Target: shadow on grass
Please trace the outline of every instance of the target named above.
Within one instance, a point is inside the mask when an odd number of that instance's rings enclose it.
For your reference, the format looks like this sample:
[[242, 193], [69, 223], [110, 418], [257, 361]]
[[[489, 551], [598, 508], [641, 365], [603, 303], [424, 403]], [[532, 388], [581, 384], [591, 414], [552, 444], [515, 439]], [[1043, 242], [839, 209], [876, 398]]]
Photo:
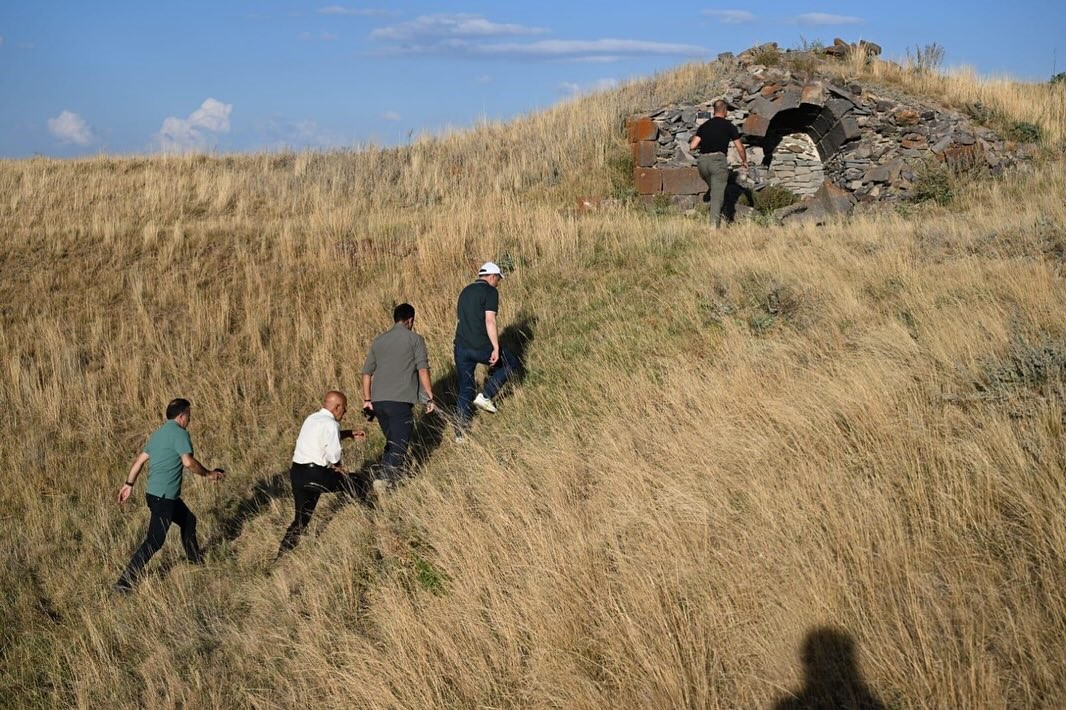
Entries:
[[[405, 478], [411, 476], [427, 463], [453, 429], [457, 396], [457, 380], [455, 367], [452, 363], [445, 372], [432, 383], [434, 398], [437, 404], [437, 412], [417, 418], [410, 442]], [[249, 495], [240, 501], [232, 511], [220, 516], [221, 532], [204, 546], [204, 552], [208, 553], [239, 537], [246, 523], [281, 498], [292, 499], [288, 471], [282, 471], [257, 482]], [[346, 492], [337, 494], [326, 508], [315, 516], [320, 530], [344, 507], [355, 502], [371, 509], [376, 506], [371, 486], [381, 467], [381, 456], [373, 460], [365, 460], [358, 469], [349, 474], [350, 484]], [[526, 359], [529, 347], [533, 341], [537, 317], [528, 311], [521, 311], [514, 322], [502, 331], [499, 338], [501, 346], [515, 355], [519, 364], [508, 383], [511, 387], [521, 383], [526, 373]], [[505, 387], [498, 397], [505, 399], [509, 390]]]
[[810, 631], [804, 642], [802, 653], [805, 674], [803, 688], [780, 699], [774, 704], [774, 710], [833, 710], [837, 709], [864, 710], [886, 710], [884, 703], [877, 698], [866, 684], [857, 666], [855, 642], [850, 635], [840, 629], [825, 627]]

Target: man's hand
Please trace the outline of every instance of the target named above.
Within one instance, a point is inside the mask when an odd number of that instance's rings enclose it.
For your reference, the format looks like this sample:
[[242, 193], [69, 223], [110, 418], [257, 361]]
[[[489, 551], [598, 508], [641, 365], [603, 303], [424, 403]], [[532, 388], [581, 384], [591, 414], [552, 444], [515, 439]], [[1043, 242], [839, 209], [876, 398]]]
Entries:
[[424, 414], [431, 414], [436, 411], [436, 407], [434, 402], [431, 400], [426, 403]]
[[495, 347], [492, 351], [489, 357], [488, 363], [490, 366], [495, 365], [499, 358], [499, 349]]
[[224, 478], [225, 474], [224, 470], [220, 468], [217, 468], [207, 473], [207, 478], [213, 482], [217, 482], [222, 480]]
[[366, 436], [365, 432], [357, 430], [352, 429], [350, 430], [342, 430], [340, 435], [342, 439], [349, 438], [357, 439], [361, 440], [365, 440]]
[[132, 493], [133, 487], [127, 484], [123, 484], [118, 494], [117, 501], [120, 505], [124, 504], [128, 499]]

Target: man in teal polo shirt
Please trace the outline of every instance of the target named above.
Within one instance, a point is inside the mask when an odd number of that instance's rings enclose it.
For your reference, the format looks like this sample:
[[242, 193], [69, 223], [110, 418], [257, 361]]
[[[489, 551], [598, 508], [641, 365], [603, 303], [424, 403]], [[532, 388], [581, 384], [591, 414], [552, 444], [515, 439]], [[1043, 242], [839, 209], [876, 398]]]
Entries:
[[196, 536], [196, 518], [180, 497], [184, 469], [188, 468], [196, 474], [217, 482], [225, 476], [222, 469], [207, 470], [193, 455], [193, 448], [187, 427], [191, 418], [191, 405], [187, 399], [178, 398], [171, 401], [166, 408], [166, 422], [150, 436], [142, 452], [135, 458], [125, 482], [118, 494], [118, 504], [126, 503], [145, 463], [149, 464], [150, 471], [146, 492], [146, 499], [151, 515], [146, 538], [134, 554], [125, 570], [114, 586], [115, 592], [128, 593], [151, 557], [162, 547], [170, 525], [175, 522], [180, 528], [183, 547], [189, 560], [195, 564], [203, 564], [203, 559]]

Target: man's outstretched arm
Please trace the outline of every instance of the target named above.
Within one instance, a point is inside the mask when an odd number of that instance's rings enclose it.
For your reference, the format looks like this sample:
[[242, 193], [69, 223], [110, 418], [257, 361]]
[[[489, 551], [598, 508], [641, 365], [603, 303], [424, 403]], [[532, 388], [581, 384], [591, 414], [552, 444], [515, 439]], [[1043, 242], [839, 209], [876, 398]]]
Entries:
[[120, 505], [128, 499], [144, 465], [149, 459], [148, 453], [141, 451], [133, 462], [126, 478], [126, 481], [120, 489], [118, 496], [118, 501]]
[[186, 453], [181, 455], [182, 465], [197, 475], [207, 477], [211, 480], [216, 482], [220, 480], [224, 477], [224, 472], [220, 469], [209, 470], [205, 467], [191, 454]]

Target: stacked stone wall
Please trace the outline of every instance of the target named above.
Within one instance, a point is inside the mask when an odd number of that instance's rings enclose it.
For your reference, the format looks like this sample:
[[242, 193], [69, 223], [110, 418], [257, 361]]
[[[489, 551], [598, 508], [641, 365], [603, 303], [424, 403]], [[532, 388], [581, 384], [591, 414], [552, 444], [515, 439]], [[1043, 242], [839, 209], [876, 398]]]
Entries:
[[[977, 125], [959, 112], [924, 101], [891, 96], [875, 88], [852, 83], [844, 87], [825, 75], [800, 77], [783, 68], [751, 64], [751, 50], [738, 59], [726, 54], [717, 60], [728, 78], [720, 93], [700, 103], [669, 105], [628, 120], [627, 133], [634, 162], [634, 186], [639, 194], [651, 198], [665, 194], [681, 205], [692, 205], [706, 188], [696, 169], [696, 159], [688, 145], [699, 125], [710, 117], [714, 101], [721, 98], [729, 105], [728, 119], [736, 125], [746, 146], [754, 185], [778, 184], [805, 198], [816, 193], [827, 180], [835, 195], [848, 194], [851, 203], [907, 199], [911, 193], [916, 168], [924, 161], [956, 161], [962, 159], [998, 172], [1014, 161], [1005, 141], [991, 130]], [[729, 160], [736, 167], [740, 161], [731, 146]]]

